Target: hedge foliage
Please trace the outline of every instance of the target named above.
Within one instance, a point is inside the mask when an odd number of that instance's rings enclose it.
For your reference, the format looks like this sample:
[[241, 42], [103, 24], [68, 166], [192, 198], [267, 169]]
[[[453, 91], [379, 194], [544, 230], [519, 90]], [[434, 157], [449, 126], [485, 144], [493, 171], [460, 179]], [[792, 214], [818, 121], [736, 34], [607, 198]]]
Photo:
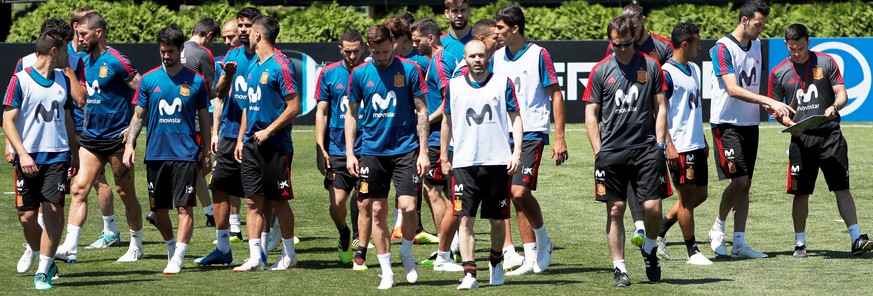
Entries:
[[[100, 0], [53, 0], [42, 4], [28, 13], [14, 20], [7, 42], [32, 42], [36, 39], [41, 22], [50, 17], [68, 18], [73, 8], [88, 7], [101, 11], [109, 25], [109, 42], [152, 42], [157, 31], [166, 25], [175, 24], [188, 33], [199, 18], [208, 16], [221, 21], [234, 17], [237, 10], [245, 5], [229, 6], [225, 1], [213, 2], [176, 12], [147, 0], [137, 5], [131, 0], [112, 1]], [[769, 20], [762, 37], [780, 37], [788, 25], [797, 22], [806, 24], [814, 37], [854, 37], [873, 36], [873, 6], [860, 0], [831, 3], [825, 1], [809, 4], [795, 4], [773, 3]], [[282, 29], [278, 38], [280, 42], [324, 42], [333, 41], [347, 28], [354, 28], [362, 31], [407, 7], [399, 7], [375, 18], [370, 18], [350, 7], [341, 6], [335, 3], [319, 3], [305, 8], [283, 7], [260, 7], [262, 11], [278, 19]], [[533, 40], [571, 40], [604, 39], [607, 22], [619, 13], [620, 7], [608, 7], [577, 0], [566, 2], [558, 7], [524, 7], [527, 19], [526, 36]], [[699, 24], [702, 38], [717, 38], [731, 31], [737, 23], [738, 12], [732, 4], [718, 6], [685, 4], [676, 4], [665, 7], [657, 7], [649, 11], [647, 28], [661, 36], [669, 36], [675, 23], [685, 21]], [[416, 18], [431, 16], [444, 28], [448, 28], [448, 21], [444, 16], [442, 7], [422, 7], [410, 11]], [[492, 17], [497, 8], [509, 4], [511, 0], [500, 0], [495, 3], [471, 9], [471, 24], [479, 19]]]

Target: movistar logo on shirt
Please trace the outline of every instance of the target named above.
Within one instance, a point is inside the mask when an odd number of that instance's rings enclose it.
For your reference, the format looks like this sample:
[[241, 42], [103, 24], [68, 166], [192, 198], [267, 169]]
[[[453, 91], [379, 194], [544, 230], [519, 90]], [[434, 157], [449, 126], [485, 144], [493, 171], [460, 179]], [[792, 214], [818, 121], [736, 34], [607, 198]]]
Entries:
[[43, 122], [49, 123], [56, 119], [60, 119], [61, 109], [58, 101], [52, 101], [50, 109], [46, 109], [44, 105], [41, 103], [37, 105], [36, 110], [34, 114], [34, 119], [36, 123], [40, 123], [40, 119], [41, 117]]
[[340, 120], [341, 119], [344, 119], [349, 106], [348, 96], [342, 96], [340, 100], [340, 103], [339, 108], [341, 112], [339, 115]]
[[242, 75], [238, 75], [234, 80], [233, 88], [234, 92], [233, 97], [234, 95], [234, 99], [245, 100], [243, 99], [248, 99], [246, 92], [249, 89], [246, 80]]
[[634, 83], [630, 88], [627, 93], [622, 89], [618, 89], [615, 93], [614, 100], [617, 108], [615, 109], [614, 113], [623, 113], [634, 112], [638, 110], [638, 106], [633, 106], [638, 99], [639, 95], [639, 91], [638, 87]]
[[798, 89], [795, 96], [798, 104], [797, 112], [803, 111], [812, 110], [818, 109], [820, 104], [811, 104], [807, 105], [812, 99], [816, 99], [816, 103], [819, 96], [819, 93], [815, 84], [811, 84], [806, 92], [803, 91], [803, 89]]
[[[93, 80], [90, 84], [86, 83], [86, 89], [89, 96], [93, 96], [96, 94], [100, 94], [101, 90], [97, 80]], [[100, 104], [102, 100], [98, 99], [93, 99], [89, 98], [87, 101], [88, 104]]]
[[[483, 106], [481, 111], [477, 113], [473, 108], [468, 108], [466, 111], [466, 121], [468, 126], [472, 126], [472, 123], [479, 125], [483, 124], [483, 122], [488, 123], [493, 123], [493, 111], [491, 105], [487, 104]], [[488, 122], [485, 122], [486, 114], [488, 118]]]
[[[161, 116], [172, 116], [177, 112], [181, 112], [182, 106], [182, 100], [178, 97], [173, 100], [172, 105], [165, 100], [160, 100], [159, 105], [159, 111]], [[158, 123], [181, 123], [181, 118], [160, 118]]]
[[259, 111], [260, 107], [255, 104], [259, 101], [260, 101], [261, 97], [261, 90], [260, 86], [257, 86], [253, 88], [249, 88], [247, 92], [247, 96], [249, 101], [249, 110], [254, 111]]
[[397, 99], [396, 94], [393, 90], [388, 92], [384, 98], [378, 93], [373, 94], [372, 99], [372, 105], [373, 109], [377, 111], [373, 113], [373, 117], [379, 118], [382, 117], [394, 117], [396, 113], [392, 112], [385, 112], [391, 107], [396, 107]]
[[741, 87], [746, 87], [757, 84], [757, 69], [753, 66], [748, 74], [745, 70], [740, 71], [738, 79]]

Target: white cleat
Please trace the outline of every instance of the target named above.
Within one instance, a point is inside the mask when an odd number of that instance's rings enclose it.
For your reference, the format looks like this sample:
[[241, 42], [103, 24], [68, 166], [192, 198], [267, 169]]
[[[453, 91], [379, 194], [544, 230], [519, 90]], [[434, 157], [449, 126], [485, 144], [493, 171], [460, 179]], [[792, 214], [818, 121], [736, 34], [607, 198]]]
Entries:
[[163, 274], [171, 275], [178, 274], [181, 272], [182, 266], [182, 262], [180, 261], [174, 260], [170, 260], [167, 265], [165, 269], [163, 270]]
[[18, 262], [17, 267], [17, 272], [20, 274], [26, 274], [30, 270], [38, 255], [38, 252], [34, 252], [26, 242], [22, 244], [25, 250]]
[[67, 250], [61, 249], [59, 248], [56, 252], [55, 257], [56, 259], [69, 263], [75, 263], [77, 262], [78, 254], [78, 250]]
[[705, 257], [702, 253], [698, 252], [693, 255], [689, 257], [686, 263], [688, 264], [695, 265], [712, 265], [713, 263], [712, 261]]
[[489, 274], [490, 276], [489, 281], [489, 285], [494, 286], [500, 286], [505, 283], [504, 272], [503, 268], [502, 263], [498, 263], [496, 266], [492, 266], [489, 262]]
[[461, 285], [457, 286], [457, 290], [471, 290], [479, 287], [476, 278], [471, 276], [472, 275], [467, 274], [461, 281]]
[[666, 242], [666, 238], [662, 237], [658, 237], [656, 240], [657, 248], [657, 253], [665, 260], [670, 260], [671, 258], [667, 249]]
[[504, 255], [503, 266], [504, 270], [510, 270], [520, 266], [524, 263], [524, 256], [514, 252], [512, 253], [505, 253], [504, 251]]
[[506, 276], [516, 276], [521, 275], [530, 274], [534, 273], [534, 264], [526, 262], [516, 269], [507, 273], [506, 272]]
[[728, 256], [727, 250], [724, 243], [724, 232], [714, 230], [710, 230], [708, 234], [710, 241], [710, 246], [713, 252], [720, 256]]
[[758, 252], [753, 249], [748, 245], [744, 245], [738, 248], [734, 248], [731, 253], [731, 259], [752, 259], [767, 258], [768, 255]]
[[547, 269], [550, 264], [551, 258], [551, 254], [553, 245], [551, 240], [547, 236], [542, 243], [537, 242], [537, 254], [536, 261], [533, 267], [535, 273], [540, 273]]
[[285, 254], [283, 254], [270, 268], [270, 270], [286, 270], [292, 268], [296, 266], [297, 262], [296, 254], [293, 256], [289, 256]]
[[381, 277], [380, 286], [379, 284], [378, 289], [383, 290], [389, 289], [393, 287], [394, 285], [394, 276], [392, 275], [388, 275], [382, 274]]
[[249, 258], [241, 265], [233, 269], [234, 272], [240, 272], [259, 271], [263, 271], [265, 266], [264, 267], [264, 263], [259, 260], [254, 260], [250, 258]]
[[266, 252], [269, 253], [277, 249], [280, 244], [281, 244], [282, 240], [280, 231], [276, 228], [272, 228], [268, 235], [269, 240], [267, 244]]
[[137, 261], [143, 257], [143, 250], [139, 248], [133, 247], [132, 247], [128, 249], [128, 250], [124, 255], [117, 260], [117, 262], [124, 263], [129, 262], [133, 262]]
[[442, 256], [437, 256], [436, 260], [434, 261], [433, 268], [434, 271], [457, 272], [464, 272], [464, 267], [456, 263], [451, 257], [445, 258]]
[[401, 259], [404, 270], [405, 275], [408, 283], [413, 283], [417, 282], [418, 278], [417, 265], [417, 261], [412, 254], [405, 255], [401, 253]]

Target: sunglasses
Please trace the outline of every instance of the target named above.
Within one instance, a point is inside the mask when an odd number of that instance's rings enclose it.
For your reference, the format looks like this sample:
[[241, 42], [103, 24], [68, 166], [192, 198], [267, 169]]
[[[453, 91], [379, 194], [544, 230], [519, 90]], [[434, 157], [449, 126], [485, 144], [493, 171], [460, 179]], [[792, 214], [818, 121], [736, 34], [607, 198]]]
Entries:
[[631, 46], [633, 42], [633, 40], [629, 40], [629, 41], [619, 43], [611, 42], [611, 45], [615, 48], [623, 48]]

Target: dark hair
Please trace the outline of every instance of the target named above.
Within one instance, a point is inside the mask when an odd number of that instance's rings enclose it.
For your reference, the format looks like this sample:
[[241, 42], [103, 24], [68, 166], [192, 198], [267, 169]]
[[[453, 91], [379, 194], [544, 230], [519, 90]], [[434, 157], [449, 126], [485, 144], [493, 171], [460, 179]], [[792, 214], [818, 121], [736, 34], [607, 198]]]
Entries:
[[411, 35], [410, 26], [399, 18], [393, 17], [385, 20], [383, 23], [391, 32], [391, 33], [396, 39], [403, 36], [407, 36], [407, 38], [411, 39]]
[[620, 16], [612, 19], [609, 23], [607, 30], [607, 40], [611, 39], [611, 32], [616, 31], [618, 32], [620, 36], [629, 35], [633, 38], [635, 30], [635, 25], [632, 20], [624, 16]]
[[107, 24], [104, 18], [96, 11], [93, 11], [88, 13], [81, 17], [79, 25], [84, 25], [90, 29], [94, 29], [99, 28], [103, 30], [105, 35], [108, 35]]
[[786, 29], [785, 34], [785, 40], [799, 40], [804, 38], [808, 40], [810, 36], [808, 30], [806, 26], [801, 24], [792, 24]]
[[471, 31], [472, 38], [477, 38], [488, 35], [493, 33], [493, 28], [496, 27], [496, 22], [492, 19], [481, 19], [474, 24]]
[[438, 37], [442, 34], [439, 26], [433, 18], [429, 17], [424, 17], [413, 23], [411, 32], [419, 31], [418, 32], [423, 35], [433, 35]]
[[220, 26], [218, 22], [212, 18], [204, 17], [197, 21], [192, 31], [192, 34], [197, 35], [202, 37], [206, 37], [211, 32], [213, 38], [220, 36]]
[[415, 20], [414, 16], [409, 12], [408, 11], [404, 11], [396, 14], [391, 18], [396, 18], [401, 20], [402, 21], [408, 26], [410, 26]]
[[354, 29], [346, 29], [342, 34], [340, 38], [341, 43], [342, 42], [361, 42], [363, 39], [361, 34], [358, 30]]
[[49, 53], [52, 48], [56, 48], [60, 51], [61, 50], [66, 50], [66, 40], [52, 33], [56, 31], [49, 30], [47, 33], [41, 34], [37, 40], [36, 45], [36, 51], [38, 55], [45, 55]]
[[643, 7], [636, 1], [631, 1], [633, 2], [623, 7], [620, 15], [623, 16], [630, 18], [636, 18], [640, 17], [645, 16], [645, 11]]
[[387, 40], [388, 41], [393, 41], [394, 37], [391, 34], [390, 30], [384, 25], [375, 25], [369, 28], [366, 33], [367, 37], [367, 43], [373, 43], [377, 44]]
[[262, 15], [259, 9], [252, 7], [246, 7], [242, 9], [236, 14], [236, 18], [239, 19], [246, 18], [253, 21], [258, 16]]
[[740, 10], [740, 15], [737, 22], [741, 21], [742, 17], [746, 17], [748, 19], [753, 19], [756, 12], [760, 13], [765, 17], [769, 15], [770, 9], [768, 5], [764, 2], [760, 0], [749, 0], [744, 4], [740, 7], [739, 12]]
[[253, 21], [253, 26], [257, 26], [261, 29], [261, 33], [263, 34], [265, 39], [271, 44], [275, 44], [278, 35], [280, 31], [280, 27], [277, 20], [269, 16], [261, 15], [254, 18]]
[[162, 43], [176, 46], [178, 48], [182, 48], [186, 38], [182, 30], [177, 27], [173, 25], [165, 27], [158, 31], [156, 39], [159, 44]]
[[445, 0], [445, 6], [447, 9], [452, 6], [460, 6], [464, 4], [468, 4], [468, 1], [466, 0]]
[[53, 38], [58, 38], [68, 42], [72, 40], [74, 35], [72, 28], [67, 22], [59, 18], [49, 18], [42, 23], [40, 31], [40, 34], [51, 34]]
[[672, 32], [671, 39], [674, 48], [680, 47], [681, 43], [690, 41], [694, 39], [694, 35], [699, 33], [699, 27], [694, 24], [689, 23], [685, 22], [679, 22], [674, 28]]
[[524, 14], [522, 10], [519, 6], [513, 5], [507, 5], [497, 10], [494, 16], [494, 20], [497, 22], [503, 21], [507, 25], [511, 27], [513, 26], [517, 26], [520, 34], [524, 35], [525, 22], [525, 18]]

